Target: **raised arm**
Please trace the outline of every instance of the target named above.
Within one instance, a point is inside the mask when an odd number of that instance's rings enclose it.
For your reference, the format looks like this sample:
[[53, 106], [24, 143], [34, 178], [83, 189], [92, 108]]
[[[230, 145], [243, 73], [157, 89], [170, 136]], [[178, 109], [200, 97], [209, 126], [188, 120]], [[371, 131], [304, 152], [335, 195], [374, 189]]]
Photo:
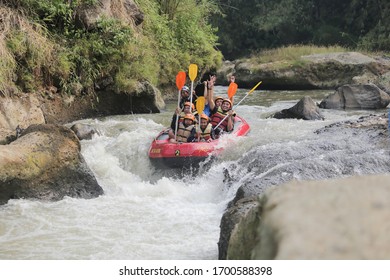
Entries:
[[207, 93], [208, 98], [208, 102], [209, 104], [210, 110], [214, 110], [215, 106], [214, 97], [214, 85], [216, 81], [216, 76], [212, 74], [207, 82], [207, 89], [208, 95]]

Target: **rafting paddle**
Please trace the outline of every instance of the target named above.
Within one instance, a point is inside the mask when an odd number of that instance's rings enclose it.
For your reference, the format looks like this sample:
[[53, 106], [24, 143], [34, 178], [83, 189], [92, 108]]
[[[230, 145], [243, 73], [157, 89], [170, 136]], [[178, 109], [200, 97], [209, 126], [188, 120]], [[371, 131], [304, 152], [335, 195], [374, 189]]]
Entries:
[[[191, 82], [191, 86], [190, 101], [192, 104], [193, 93], [194, 81], [197, 76], [198, 68], [199, 67], [195, 64], [190, 64], [189, 69], [189, 75]], [[190, 108], [191, 112], [192, 112], [192, 107], [191, 110]]]
[[228, 96], [230, 100], [235, 94], [237, 90], [238, 86], [235, 82], [231, 82], [228, 88]]
[[[232, 108], [232, 110], [236, 108], [243, 100], [257, 88], [262, 82], [261, 80], [260, 82], [253, 87], [237, 104]], [[214, 130], [230, 115], [226, 115], [213, 129]]]
[[179, 94], [182, 88], [185, 84], [186, 78], [186, 73], [183, 71], [179, 71], [177, 75], [176, 76], [176, 85], [179, 91]]
[[197, 98], [196, 103], [196, 109], [198, 113], [198, 117], [199, 121], [198, 122], [199, 126], [199, 130], [198, 141], [199, 143], [200, 137], [200, 133], [201, 129], [200, 126], [201, 118], [201, 114], [202, 114], [205, 107], [205, 97], [203, 96], [201, 96]]
[[[184, 71], [180, 71], [176, 76], [176, 85], [178, 89], [178, 108], [180, 107], [181, 91], [185, 83], [186, 79], [186, 74]], [[176, 136], [178, 127], [178, 123], [179, 117], [180, 116], [176, 115], [176, 119], [175, 134], [175, 139], [176, 141]]]

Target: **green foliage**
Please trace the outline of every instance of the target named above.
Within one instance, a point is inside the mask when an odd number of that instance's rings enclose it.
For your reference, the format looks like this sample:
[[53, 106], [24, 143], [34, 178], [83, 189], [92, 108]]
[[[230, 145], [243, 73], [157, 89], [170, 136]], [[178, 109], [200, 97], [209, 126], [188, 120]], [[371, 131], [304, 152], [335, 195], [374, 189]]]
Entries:
[[5, 57], [5, 64], [10, 66], [0, 71], [5, 71], [0, 76], [8, 79], [0, 82], [7, 86], [1, 86], [2, 92], [7, 95], [18, 90], [16, 86], [21, 90], [26, 91], [30, 91], [35, 89], [44, 83], [50, 83], [50, 76], [56, 72], [56, 60], [54, 55], [55, 49], [55, 44], [49, 38], [47, 30], [41, 26], [34, 24], [22, 14], [4, 6], [0, 6], [0, 44], [2, 48], [1, 52], [3, 53], [2, 57]]
[[112, 88], [119, 92], [133, 92], [139, 81], [147, 80], [156, 85], [174, 84], [174, 78], [179, 70], [187, 70], [189, 63], [197, 63], [203, 71], [221, 64], [222, 55], [216, 48], [217, 41], [216, 30], [207, 22], [210, 14], [218, 12], [218, 8], [212, 1], [200, 0], [162, 1], [156, 0], [142, 0], [136, 1], [145, 15], [145, 20], [141, 27], [135, 27], [123, 12], [123, 1], [118, 0], [114, 3], [118, 13], [111, 18], [101, 18], [93, 28], [88, 30], [76, 25], [75, 19], [77, 9], [81, 6], [90, 7], [97, 4], [98, 0], [8, 0], [4, 3], [13, 11], [11, 16], [20, 15], [24, 23], [9, 28], [3, 50], [7, 55], [8, 60], [2, 60], [3, 65], [8, 65], [9, 73], [0, 70], [0, 91], [6, 84], [1, 81], [16, 75], [17, 85], [22, 91], [31, 91], [52, 85], [58, 87], [62, 93], [71, 94], [94, 93], [96, 87], [105, 81], [113, 80]]
[[[141, 8], [149, 17], [145, 19], [144, 26], [144, 34], [150, 39], [157, 54], [156, 57], [160, 66], [159, 79], [161, 84], [165, 84], [172, 83], [176, 74], [180, 70], [187, 70], [190, 63], [194, 63], [198, 64], [198, 68], [205, 71], [218, 66], [222, 60], [222, 56], [220, 52], [216, 50], [217, 41], [216, 30], [208, 22], [208, 18], [219, 11], [215, 3], [208, 1], [185, 0], [179, 1], [172, 1], [169, 6], [169, 1], [144, 0], [138, 2]], [[167, 6], [175, 8], [167, 10]]]
[[370, 50], [390, 51], [389, 37], [390, 33], [389, 28], [390, 24], [389, 20], [390, 4], [389, 0], [353, 0], [349, 1], [329, 0], [275, 0], [271, 1], [255, 0], [227, 0], [220, 1], [225, 17], [216, 17], [214, 23], [219, 29], [218, 33], [222, 51], [227, 58], [233, 59], [243, 55], [248, 55], [248, 51], [278, 47], [292, 44], [339, 45], [351, 48], [362, 48]]
[[12, 55], [7, 49], [3, 40], [0, 40], [0, 58], [1, 56], [0, 63], [0, 93], [1, 93], [6, 96], [10, 96], [15, 89], [13, 83], [14, 78], [14, 74], [16, 67], [16, 62]]

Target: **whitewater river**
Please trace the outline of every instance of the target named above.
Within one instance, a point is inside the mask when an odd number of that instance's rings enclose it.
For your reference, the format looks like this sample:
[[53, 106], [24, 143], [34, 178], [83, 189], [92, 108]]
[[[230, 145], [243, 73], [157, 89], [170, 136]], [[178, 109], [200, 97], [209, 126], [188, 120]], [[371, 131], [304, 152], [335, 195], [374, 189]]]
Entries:
[[[150, 143], [160, 130], [169, 125], [175, 104], [168, 104], [167, 110], [159, 114], [128, 115], [78, 121], [95, 126], [102, 133], [91, 140], [82, 140], [82, 153], [104, 191], [104, 195], [98, 198], [89, 200], [69, 198], [56, 202], [21, 200], [12, 200], [6, 205], [0, 206], [0, 259], [118, 259], [159, 260], [217, 259], [220, 220], [228, 202], [233, 198], [243, 179], [248, 180], [249, 175], [244, 173], [245, 169], [236, 166], [246, 164], [243, 156], [248, 157], [258, 149], [274, 151], [283, 145], [285, 150], [293, 150], [301, 140], [316, 137], [315, 130], [340, 120], [356, 119], [361, 115], [368, 115], [366, 111], [322, 111], [326, 121], [280, 120], [266, 118], [271, 114], [294, 105], [301, 97], [308, 95], [318, 102], [331, 92], [327, 91], [307, 92], [265, 91], [259, 90], [249, 97], [235, 110], [251, 124], [251, 133], [238, 141], [236, 145], [227, 147], [221, 158], [210, 166], [193, 172], [167, 171], [154, 170], [148, 159], [147, 153]], [[240, 174], [230, 174], [236, 179], [228, 184], [224, 183], [226, 170]], [[246, 91], [240, 89], [235, 97], [236, 103], [245, 95]], [[217, 87], [216, 94], [226, 94], [227, 87]], [[235, 171], [230, 171], [232, 164], [236, 164]]]

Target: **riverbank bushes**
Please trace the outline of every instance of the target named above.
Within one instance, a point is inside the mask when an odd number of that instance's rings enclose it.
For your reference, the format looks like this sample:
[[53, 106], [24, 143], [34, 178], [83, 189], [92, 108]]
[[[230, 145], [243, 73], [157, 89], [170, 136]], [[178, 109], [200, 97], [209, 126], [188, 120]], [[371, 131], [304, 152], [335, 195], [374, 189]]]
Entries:
[[[52, 0], [6, 0], [0, 6], [0, 53], [2, 58], [0, 64], [0, 90], [3, 95], [10, 96], [18, 92], [48, 91], [71, 95], [92, 94], [107, 83], [111, 83], [116, 92], [132, 93], [138, 81], [148, 81], [157, 86], [175, 83], [171, 80], [179, 70], [185, 70], [190, 63], [198, 63], [200, 70], [218, 66], [222, 60], [222, 54], [215, 48], [217, 40], [216, 31], [208, 23], [208, 16], [217, 11], [217, 7], [207, 1], [197, 1], [193, 0], [175, 1], [175, 10], [168, 10], [162, 3], [168, 1], [149, 0], [139, 1], [138, 7], [144, 15], [143, 22], [136, 22], [125, 10], [130, 2], [135, 5], [133, 1], [119, 0], [80, 0], [74, 1]], [[95, 5], [103, 5], [102, 2], [110, 2], [108, 6], [112, 9], [112, 17], [100, 15], [94, 28], [87, 28], [81, 24], [77, 16], [81, 9], [89, 9]]]

